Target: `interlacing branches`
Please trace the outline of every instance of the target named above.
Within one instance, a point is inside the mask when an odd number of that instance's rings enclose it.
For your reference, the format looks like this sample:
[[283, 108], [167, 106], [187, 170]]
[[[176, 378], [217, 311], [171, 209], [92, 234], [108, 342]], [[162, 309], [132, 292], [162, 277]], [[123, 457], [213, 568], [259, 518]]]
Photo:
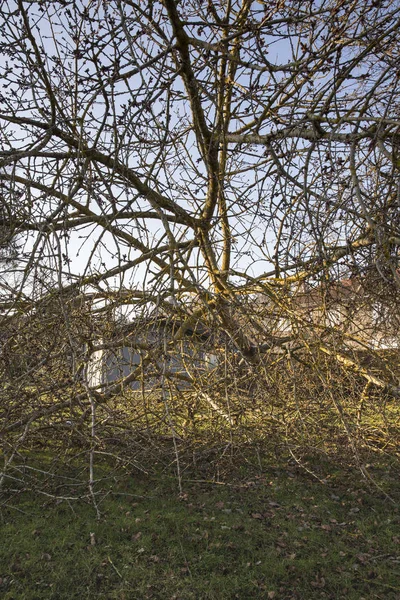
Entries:
[[[56, 414], [62, 428], [67, 407], [76, 423], [92, 417], [91, 449], [100, 435], [95, 404], [104, 407], [106, 424], [120, 419], [110, 404], [133, 390], [156, 388], [161, 378], [169, 424], [173, 419], [174, 403], [192, 389], [196, 399], [189, 412], [192, 416], [208, 409], [233, 425], [232, 405], [254, 393], [257, 398], [274, 384], [266, 371], [285, 368], [290, 381], [302, 369], [309, 369], [311, 386], [332, 385], [342, 373], [358, 398], [360, 384], [398, 398], [399, 376], [392, 354], [398, 348], [400, 213], [400, 82], [399, 1], [391, 1], [252, 2], [245, 0], [48, 1], [2, 0], [0, 14], [3, 36], [0, 46], [0, 255], [4, 271], [0, 279], [2, 400], [2, 432], [17, 432], [21, 442]], [[93, 375], [93, 359], [101, 352], [101, 374]], [[19, 442], [13, 437], [7, 454], [15, 456]], [[250, 377], [247, 388], [237, 382]], [[247, 406], [236, 413], [250, 415]]]

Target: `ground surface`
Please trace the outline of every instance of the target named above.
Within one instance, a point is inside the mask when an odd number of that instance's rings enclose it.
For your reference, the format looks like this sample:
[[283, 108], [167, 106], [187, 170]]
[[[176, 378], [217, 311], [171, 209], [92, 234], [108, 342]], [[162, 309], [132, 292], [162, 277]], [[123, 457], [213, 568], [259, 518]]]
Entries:
[[[0, 597], [5, 600], [138, 599], [269, 599], [400, 599], [400, 515], [397, 504], [399, 494], [397, 474], [389, 465], [370, 467], [371, 472], [385, 490], [371, 489], [363, 483], [356, 472], [342, 468], [331, 468], [330, 476], [321, 482], [287, 462], [257, 471], [243, 467], [231, 481], [183, 481], [183, 493], [179, 494], [176, 478], [164, 475], [150, 476], [128, 471], [117, 482], [106, 479], [98, 484], [101, 519], [97, 520], [94, 508], [89, 502], [58, 500], [33, 491], [2, 496], [0, 550]], [[389, 492], [395, 502], [388, 500], [383, 491]], [[68, 493], [72, 496], [77, 492], [72, 486]]]

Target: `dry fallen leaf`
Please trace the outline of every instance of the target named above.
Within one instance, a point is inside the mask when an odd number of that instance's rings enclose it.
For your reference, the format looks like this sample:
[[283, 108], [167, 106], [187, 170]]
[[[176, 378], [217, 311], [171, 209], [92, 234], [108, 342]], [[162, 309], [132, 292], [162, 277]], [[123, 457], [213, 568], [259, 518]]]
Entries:
[[51, 556], [49, 553], [43, 553], [41, 557], [42, 559], [43, 560], [50, 561], [52, 557]]
[[160, 559], [158, 555], [152, 555], [151, 554], [150, 559], [153, 563], [157, 563], [160, 562]]

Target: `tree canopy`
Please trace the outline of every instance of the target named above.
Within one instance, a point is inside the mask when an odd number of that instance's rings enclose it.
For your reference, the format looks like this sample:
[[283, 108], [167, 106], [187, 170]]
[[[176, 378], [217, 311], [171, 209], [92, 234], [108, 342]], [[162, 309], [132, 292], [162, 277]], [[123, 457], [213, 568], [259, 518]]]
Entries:
[[[62, 309], [67, 299], [90, 296], [100, 316], [128, 305], [147, 318], [155, 307], [166, 315], [179, 315], [179, 326], [163, 349], [142, 348], [144, 362], [158, 361], [161, 353], [172, 352], [196, 318], [228, 338], [235, 366], [238, 356], [263, 378], [262, 356], [277, 351], [304, 365], [303, 351], [315, 351], [304, 331], [312, 327], [296, 294], [316, 289], [325, 305], [331, 288], [346, 280], [357, 281], [357, 297], [393, 320], [398, 314], [400, 223], [400, 53], [398, 0], [328, 0], [312, 1], [190, 0], [102, 1], [2, 0], [0, 14], [3, 36], [0, 46], [0, 139], [1, 231], [19, 242], [18, 262], [1, 279], [3, 323], [17, 316], [27, 326], [27, 317], [59, 302], [60, 319], [69, 322], [71, 311]], [[314, 323], [318, 349], [363, 379], [399, 396], [392, 371], [376, 376], [347, 353], [345, 341], [358, 337], [354, 329], [330, 321]], [[104, 342], [106, 324], [85, 328], [89, 350]], [[66, 335], [77, 361], [84, 360], [82, 346]], [[47, 343], [43, 345], [42, 365], [51, 352]], [[99, 386], [97, 399], [109, 397]], [[28, 418], [42, 414], [39, 404]], [[359, 344], [370, 353], [365, 339]], [[348, 322], [357, 320], [349, 311]]]

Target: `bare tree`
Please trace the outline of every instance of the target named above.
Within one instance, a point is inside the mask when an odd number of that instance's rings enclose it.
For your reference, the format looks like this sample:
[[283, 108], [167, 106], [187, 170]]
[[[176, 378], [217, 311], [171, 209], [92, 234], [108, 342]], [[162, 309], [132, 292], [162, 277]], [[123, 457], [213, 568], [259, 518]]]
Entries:
[[[207, 1], [189, 0], [84, 2], [3, 0], [1, 7], [3, 38], [1, 45], [1, 184], [8, 197], [1, 223], [23, 239], [25, 261], [13, 288], [4, 296], [3, 315], [34, 315], [52, 299], [58, 302], [90, 293], [100, 312], [130, 306], [136, 315], [132, 327], [159, 318], [173, 331], [161, 345], [140, 337], [141, 362], [111, 386], [97, 385], [91, 392], [99, 403], [120, 394], [126, 385], [158, 374], [172, 382], [177, 373], [159, 364], [163, 356], [173, 355], [189, 331], [208, 330], [224, 370], [218, 385], [228, 386], [227, 362], [268, 388], [267, 366], [285, 359], [287, 372], [308, 363], [320, 380], [327, 367], [313, 365], [315, 357], [327, 356], [350, 376], [398, 397], [400, 390], [391, 367], [375, 373], [364, 364], [355, 348], [371, 356], [371, 337], [358, 335], [360, 305], [396, 316], [398, 310], [400, 225], [399, 1], [252, 2], [248, 0]], [[134, 338], [125, 328], [109, 334], [94, 316], [86, 331], [89, 354], [101, 346], [110, 351]], [[328, 310], [337, 309], [341, 281], [352, 279], [353, 301], [335, 322]], [[5, 431], [19, 429], [43, 415], [39, 409], [5, 423]], [[225, 397], [237, 398], [233, 387], [227, 395], [219, 388], [219, 404], [206, 395], [230, 423]], [[193, 362], [181, 378], [199, 388], [202, 376]], [[312, 311], [304, 299], [312, 294], [321, 316], [309, 318]], [[63, 409], [66, 399], [44, 410]], [[82, 348], [71, 340], [70, 346], [78, 356]], [[80, 403], [86, 390], [75, 396]], [[68, 310], [60, 317], [68, 323]]]

